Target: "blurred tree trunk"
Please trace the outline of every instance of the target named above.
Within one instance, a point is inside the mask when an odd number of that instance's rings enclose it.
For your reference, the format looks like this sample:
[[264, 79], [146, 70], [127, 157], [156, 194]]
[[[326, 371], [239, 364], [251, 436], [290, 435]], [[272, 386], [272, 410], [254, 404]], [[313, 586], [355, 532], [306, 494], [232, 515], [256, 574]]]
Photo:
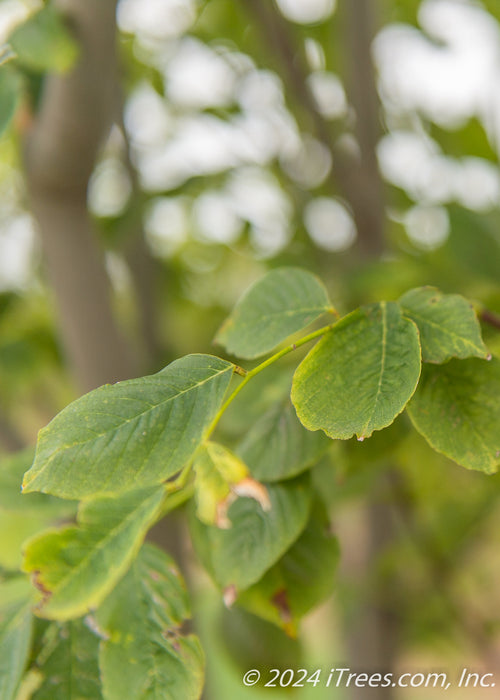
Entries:
[[[355, 113], [354, 133], [358, 149], [355, 153], [344, 151], [334, 127], [322, 117], [306, 81], [308, 70], [300, 45], [289, 25], [272, 3], [261, 0], [241, 0], [254, 18], [280, 62], [282, 74], [289, 93], [298, 107], [297, 116], [306, 111], [315, 134], [331, 151], [333, 164], [332, 195], [342, 194], [350, 207], [356, 224], [359, 259], [377, 259], [384, 251], [385, 211], [383, 185], [377, 162], [376, 148], [380, 134], [378, 97], [371, 55], [371, 47], [376, 25], [374, 13], [378, 5], [372, 0], [344, 0], [339, 7], [341, 30], [340, 34], [343, 38], [344, 78], [350, 103]], [[392, 609], [390, 592], [382, 587], [372, 591], [360, 603], [354, 619], [347, 621], [346, 635], [350, 669], [366, 672], [392, 672], [395, 664], [398, 640], [398, 624]], [[357, 557], [355, 569], [346, 571], [347, 578], [370, 577], [381, 553], [393, 541], [394, 525], [391, 515], [375, 493], [366, 505], [363, 522], [357, 530], [346, 525], [342, 546], [348, 551], [352, 548], [363, 550], [361, 557]], [[363, 700], [390, 700], [393, 696], [392, 688], [365, 688], [361, 691]], [[351, 697], [356, 698], [359, 691], [351, 689]]]
[[[355, 135], [360, 154], [351, 163], [347, 175], [350, 180], [349, 189], [352, 195], [361, 253], [367, 258], [377, 259], [384, 251], [385, 208], [383, 186], [378, 166], [376, 149], [380, 134], [379, 104], [371, 48], [376, 29], [375, 12], [378, 4], [372, 0], [348, 0], [340, 6], [344, 42], [345, 80], [349, 102], [355, 111]], [[346, 633], [348, 643], [349, 661], [351, 668], [369, 673], [394, 673], [397, 657], [399, 637], [399, 627], [389, 578], [368, 590], [356, 609], [355, 618], [349, 621]], [[377, 566], [386, 549], [393, 543], [395, 535], [395, 523], [382, 487], [368, 496], [361, 527], [364, 532], [359, 532], [344, 541], [347, 548], [359, 546], [359, 537], [365, 544], [355, 570], [346, 574], [352, 578], [363, 576], [378, 582]], [[351, 697], [367, 700], [389, 700], [394, 697], [394, 690], [390, 687], [351, 690]]]
[[[132, 352], [130, 342], [121, 331], [112, 307], [109, 281], [87, 205], [87, 186], [99, 152], [113, 123], [121, 123], [121, 104], [116, 51], [116, 0], [58, 0], [59, 8], [64, 12], [80, 46], [80, 56], [73, 70], [65, 76], [47, 76], [39, 108], [25, 143], [25, 167], [32, 210], [38, 222], [44, 255], [60, 318], [59, 327], [70, 367], [79, 390], [85, 392], [105, 383], [132, 377], [143, 372], [138, 359]], [[154, 267], [142, 235], [142, 227], [130, 234], [125, 254], [130, 267], [136, 296], [143, 347], [149, 356], [144, 364], [158, 363], [159, 347], [154, 309]], [[167, 518], [154, 529], [151, 539], [175, 555], [183, 555], [182, 539], [176, 520]], [[135, 173], [130, 172], [135, 184]]]
[[53, 288], [60, 319], [60, 329], [65, 350], [79, 389], [87, 391], [101, 384], [133, 376], [139, 369], [113, 315], [108, 279], [87, 207], [87, 186], [99, 150], [112, 124], [117, 74], [115, 48], [115, 20], [116, 0], [59, 0], [58, 5], [65, 14], [80, 46], [80, 56], [73, 70], [66, 75], [52, 75], [46, 78], [39, 108], [25, 142], [25, 166], [32, 209], [38, 222], [49, 278]]

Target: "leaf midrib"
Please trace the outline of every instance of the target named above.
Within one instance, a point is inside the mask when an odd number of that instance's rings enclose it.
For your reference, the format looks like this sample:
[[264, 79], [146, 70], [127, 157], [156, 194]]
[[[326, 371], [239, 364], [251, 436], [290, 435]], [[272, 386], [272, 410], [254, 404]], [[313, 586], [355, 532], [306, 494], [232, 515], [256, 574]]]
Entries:
[[365, 433], [373, 418], [379, 399], [385, 371], [387, 343], [387, 315], [386, 302], [380, 302], [380, 306], [382, 311], [382, 352], [380, 366], [380, 373], [375, 397], [370, 415], [358, 437], [368, 437]]
[[[50, 465], [61, 452], [96, 441], [107, 434], [121, 430], [130, 422], [138, 420], [150, 412], [163, 407], [170, 402], [176, 400], [181, 396], [201, 387], [204, 384], [213, 380], [228, 371], [232, 371], [235, 366], [231, 365], [223, 369], [190, 387], [156, 404], [152, 405], [144, 411], [140, 412], [129, 418], [123, 419], [121, 424], [115, 428], [109, 428], [86, 439], [63, 445], [53, 450], [49, 456], [45, 459], [43, 464], [33, 475], [31, 479], [25, 481], [23, 485], [24, 488], [40, 476]], [[35, 468], [37, 458], [36, 454], [34, 464], [32, 468]], [[109, 415], [104, 412], [100, 412], [104, 415]]]

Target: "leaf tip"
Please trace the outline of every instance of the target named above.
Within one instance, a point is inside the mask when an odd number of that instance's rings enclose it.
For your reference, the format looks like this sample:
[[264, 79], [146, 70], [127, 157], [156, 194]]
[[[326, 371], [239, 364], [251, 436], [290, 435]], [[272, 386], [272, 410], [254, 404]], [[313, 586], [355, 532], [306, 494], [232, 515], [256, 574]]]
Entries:
[[257, 501], [265, 512], [269, 512], [272, 506], [267, 488], [261, 483], [249, 477], [247, 477], [232, 486], [232, 490], [237, 496], [250, 497]]

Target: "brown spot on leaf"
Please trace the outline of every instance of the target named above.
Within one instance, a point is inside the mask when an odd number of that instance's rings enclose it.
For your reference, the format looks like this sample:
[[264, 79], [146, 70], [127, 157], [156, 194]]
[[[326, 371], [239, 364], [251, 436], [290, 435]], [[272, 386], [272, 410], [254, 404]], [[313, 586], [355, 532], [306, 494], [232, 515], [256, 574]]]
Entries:
[[283, 628], [286, 634], [290, 637], [295, 638], [297, 633], [292, 613], [289, 605], [287, 593], [285, 589], [279, 589], [273, 596], [271, 600], [272, 604], [277, 608], [281, 620], [283, 624]]
[[36, 570], [32, 572], [31, 579], [32, 583], [37, 590], [43, 595], [43, 599], [42, 604], [44, 604], [51, 596], [53, 592], [47, 589], [43, 582], [41, 578], [41, 570]]
[[288, 600], [287, 593], [285, 589], [279, 589], [273, 596], [271, 600], [273, 604], [278, 610], [280, 617], [284, 623], [292, 623], [292, 614], [289, 605]]
[[179, 641], [179, 630], [175, 628], [166, 629], [161, 632], [162, 636], [171, 643], [175, 651], [180, 652], [181, 648]]

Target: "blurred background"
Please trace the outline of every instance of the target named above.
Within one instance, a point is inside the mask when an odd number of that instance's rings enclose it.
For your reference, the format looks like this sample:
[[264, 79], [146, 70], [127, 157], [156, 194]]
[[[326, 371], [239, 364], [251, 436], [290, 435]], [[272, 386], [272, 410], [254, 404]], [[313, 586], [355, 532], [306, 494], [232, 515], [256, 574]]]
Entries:
[[[427, 284], [465, 295], [476, 304], [489, 350], [500, 353], [500, 4], [493, 0], [102, 0], [0, 0], [0, 37], [18, 57], [0, 68], [0, 278], [0, 452], [3, 456], [35, 443], [37, 431], [74, 397], [103, 383], [153, 372], [189, 352], [221, 352], [211, 343], [216, 330], [247, 286], [273, 266], [300, 264], [321, 276], [341, 313], [378, 299], [394, 299], [411, 287]], [[280, 690], [243, 689], [240, 669], [295, 666], [393, 671], [445, 671], [458, 679], [463, 668], [500, 674], [500, 539], [499, 478], [466, 471], [430, 450], [402, 416], [390, 428], [363, 444], [337, 443], [315, 471], [343, 553], [328, 602], [304, 621], [300, 643], [245, 612], [224, 613], [220, 595], [192, 559], [187, 540], [179, 549], [193, 591], [196, 621], [206, 649], [208, 669], [207, 699], [255, 700]], [[228, 444], [239, 438], [283, 388], [283, 379], [270, 374], [238, 400], [220, 428]], [[388, 689], [358, 696], [391, 699], [440, 697], [440, 689]], [[295, 689], [297, 698], [344, 697], [341, 689]], [[494, 690], [449, 689], [450, 698], [498, 697]], [[7, 538], [11, 528], [0, 513], [0, 535]], [[0, 553], [0, 566], [8, 569], [11, 561]]]

